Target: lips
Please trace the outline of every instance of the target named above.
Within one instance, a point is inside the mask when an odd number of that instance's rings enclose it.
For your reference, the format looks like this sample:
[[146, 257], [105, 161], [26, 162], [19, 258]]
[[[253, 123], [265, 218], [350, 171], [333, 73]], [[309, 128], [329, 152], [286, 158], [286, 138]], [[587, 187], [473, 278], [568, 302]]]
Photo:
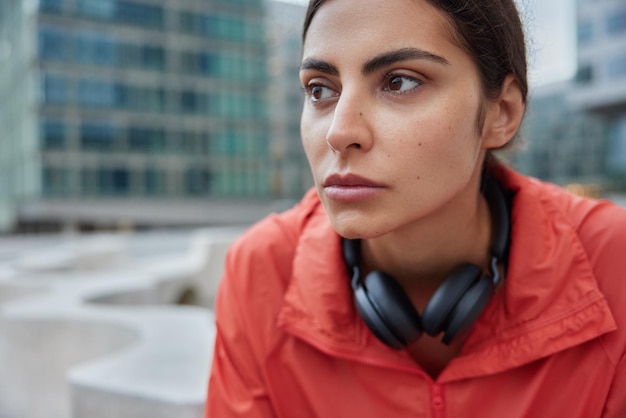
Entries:
[[330, 199], [339, 202], [347, 203], [368, 200], [373, 198], [386, 187], [382, 184], [377, 182], [360, 176], [351, 174], [343, 175], [334, 174], [326, 178], [322, 184], [326, 196]]
[[345, 175], [341, 175], [335, 174], [326, 178], [323, 183], [323, 187], [374, 187], [376, 188], [381, 187], [385, 187], [379, 183], [361, 176], [351, 174]]

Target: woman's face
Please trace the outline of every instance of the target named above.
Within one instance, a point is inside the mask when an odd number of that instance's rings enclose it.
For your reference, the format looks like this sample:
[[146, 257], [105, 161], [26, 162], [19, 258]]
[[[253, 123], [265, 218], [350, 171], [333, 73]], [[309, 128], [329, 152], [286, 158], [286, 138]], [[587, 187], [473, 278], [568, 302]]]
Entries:
[[442, 13], [422, 0], [329, 0], [318, 10], [309, 28], [304, 45], [300, 79], [306, 93], [301, 125], [302, 140], [319, 195], [334, 227], [340, 235], [352, 238], [375, 238], [435, 218], [448, 208], [466, 204], [477, 191], [477, 180], [487, 143], [478, 132], [477, 121], [482, 96], [478, 72], [471, 58], [452, 41], [449, 24]]

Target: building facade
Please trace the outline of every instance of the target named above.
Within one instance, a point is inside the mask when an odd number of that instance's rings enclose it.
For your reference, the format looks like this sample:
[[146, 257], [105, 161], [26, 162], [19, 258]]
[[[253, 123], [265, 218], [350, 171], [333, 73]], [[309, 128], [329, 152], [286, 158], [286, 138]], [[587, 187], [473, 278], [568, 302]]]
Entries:
[[0, 226], [6, 229], [12, 222], [15, 216], [14, 201], [36, 195], [39, 191], [40, 178], [37, 176], [40, 171], [39, 147], [36, 122], [37, 117], [32, 108], [38, 92], [31, 62], [35, 53], [33, 21], [22, 17], [27, 14], [31, 14], [32, 10], [25, 10], [21, 1], [0, 1], [0, 98], [0, 174]]
[[299, 78], [299, 67], [301, 60], [301, 34], [305, 11], [305, 6], [279, 1], [270, 1], [267, 18], [268, 72], [271, 88], [268, 94], [271, 135], [270, 151], [272, 159], [272, 188], [276, 196], [295, 198], [300, 197], [305, 190], [313, 185], [310, 169], [302, 148], [300, 137], [300, 119], [304, 100], [304, 96]]
[[[161, 210], [160, 219], [171, 218], [166, 224], [186, 223], [168, 208], [191, 205], [194, 223], [237, 221], [237, 204], [250, 213], [239, 220], [245, 222], [261, 216], [268, 200], [284, 192], [272, 186], [267, 60], [265, 23], [266, 3], [262, 0], [38, 0], [3, 0], [0, 5], [0, 84], [0, 121], [3, 133], [0, 142], [0, 228], [7, 231], [14, 223], [53, 222], [81, 222], [94, 216], [96, 208], [126, 219], [129, 224], [151, 223], [149, 213]], [[217, 210], [205, 206], [217, 200], [231, 204]], [[82, 215], [81, 208], [92, 208]]]
[[530, 96], [527, 113], [521, 135], [525, 142], [524, 151], [514, 155], [513, 161], [521, 171], [563, 185], [576, 184], [591, 185], [606, 193], [626, 191], [626, 3], [621, 0], [577, 0], [577, 73], [574, 79], [533, 89]]
[[569, 96], [576, 87], [575, 81], [566, 81], [540, 87], [532, 91], [520, 136], [517, 140], [521, 149], [513, 154], [514, 161], [517, 168], [526, 173], [564, 186], [572, 184], [593, 184], [606, 188], [607, 128], [605, 120], [600, 116], [572, 107], [569, 103]]
[[607, 174], [622, 188], [626, 191], [626, 3], [622, 0], [577, 0], [577, 12], [578, 70], [576, 80], [576, 87], [569, 97], [573, 107], [592, 113], [604, 119], [607, 125]]

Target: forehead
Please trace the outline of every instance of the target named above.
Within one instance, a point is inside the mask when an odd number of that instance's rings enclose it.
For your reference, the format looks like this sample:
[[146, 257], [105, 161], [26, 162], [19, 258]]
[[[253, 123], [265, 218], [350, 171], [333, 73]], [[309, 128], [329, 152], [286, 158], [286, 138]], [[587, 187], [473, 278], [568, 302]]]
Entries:
[[373, 53], [373, 49], [379, 50], [409, 47], [416, 47], [427, 50], [438, 50], [454, 48], [458, 50], [453, 28], [444, 12], [434, 7], [425, 0], [326, 0], [314, 16], [308, 29], [303, 47], [304, 55], [312, 55], [327, 54], [336, 50], [339, 54], [367, 49]]

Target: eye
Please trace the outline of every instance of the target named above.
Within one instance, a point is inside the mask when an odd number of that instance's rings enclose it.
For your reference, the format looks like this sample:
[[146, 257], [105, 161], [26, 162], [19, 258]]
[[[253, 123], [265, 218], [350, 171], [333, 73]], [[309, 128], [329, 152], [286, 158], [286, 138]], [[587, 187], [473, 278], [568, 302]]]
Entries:
[[390, 75], [385, 79], [384, 90], [399, 93], [404, 93], [412, 90], [422, 85], [422, 82], [412, 77], [404, 75]]
[[312, 84], [304, 87], [305, 94], [309, 97], [312, 102], [318, 102], [332, 98], [337, 96], [337, 93], [332, 89], [328, 87], [318, 84]]

